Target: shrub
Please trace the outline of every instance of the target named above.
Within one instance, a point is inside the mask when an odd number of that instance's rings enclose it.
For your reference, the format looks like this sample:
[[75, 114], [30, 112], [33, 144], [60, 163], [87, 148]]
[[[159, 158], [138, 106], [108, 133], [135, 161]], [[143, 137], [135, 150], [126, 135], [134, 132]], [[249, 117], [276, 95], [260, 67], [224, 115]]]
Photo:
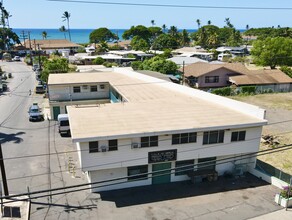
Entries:
[[220, 88], [212, 90], [212, 93], [217, 95], [226, 96], [230, 96], [232, 91], [233, 90], [229, 87], [223, 87], [225, 88]]
[[255, 94], [256, 92], [256, 86], [242, 86], [241, 88], [241, 92], [245, 94]]
[[100, 57], [96, 57], [98, 58], [94, 59], [92, 63], [96, 65], [101, 65], [106, 61], [102, 58]]
[[134, 70], [140, 70], [141, 69], [142, 61], [133, 61], [132, 63], [131, 61], [131, 66], [133, 69]]
[[291, 198], [292, 198], [292, 187], [290, 187], [290, 189], [289, 198], [288, 195], [289, 187], [283, 187], [283, 188], [280, 193], [280, 196], [286, 199]]

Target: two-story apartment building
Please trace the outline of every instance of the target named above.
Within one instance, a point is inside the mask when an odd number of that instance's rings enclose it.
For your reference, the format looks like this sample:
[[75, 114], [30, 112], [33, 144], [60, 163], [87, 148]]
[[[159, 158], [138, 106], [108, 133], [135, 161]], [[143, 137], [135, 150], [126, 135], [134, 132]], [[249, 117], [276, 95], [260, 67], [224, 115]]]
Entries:
[[110, 77], [109, 79], [107, 72], [103, 72], [99, 74], [84, 73], [58, 74], [50, 74], [48, 81], [48, 88], [50, 111], [50, 118], [56, 120], [59, 114], [63, 114], [67, 113], [66, 107], [72, 105], [96, 105], [100, 104], [124, 101], [117, 91], [109, 83]]
[[[68, 107], [68, 111], [72, 140], [76, 143], [81, 169], [87, 174], [89, 182], [92, 183], [92, 191], [99, 191], [186, 180], [190, 179], [191, 174], [197, 171], [204, 173], [216, 172], [219, 176], [227, 172], [232, 172], [239, 166], [244, 170], [254, 167], [255, 157], [246, 157], [244, 154], [258, 152], [262, 128], [266, 123], [264, 110], [254, 106], [168, 82], [131, 71], [121, 69], [116, 72], [98, 73], [90, 73], [90, 78], [95, 78], [95, 83], [103, 83], [114, 89], [123, 102], [109, 103], [91, 106], [79, 106], [75, 105]], [[82, 75], [78, 74], [73, 78], [67, 74], [55, 74], [55, 81], [65, 82], [77, 80]]]

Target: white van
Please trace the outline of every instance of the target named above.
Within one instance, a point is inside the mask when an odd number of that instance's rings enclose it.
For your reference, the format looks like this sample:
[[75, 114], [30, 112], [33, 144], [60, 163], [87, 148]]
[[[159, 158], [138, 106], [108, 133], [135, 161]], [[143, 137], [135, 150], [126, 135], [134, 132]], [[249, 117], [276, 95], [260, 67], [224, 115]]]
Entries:
[[224, 54], [222, 53], [218, 55], [218, 59], [216, 60], [220, 61], [224, 61], [225, 58], [232, 58], [232, 55], [230, 54]]
[[64, 134], [70, 135], [70, 130], [69, 121], [68, 114], [59, 114], [58, 116], [58, 120], [59, 132], [61, 135]]

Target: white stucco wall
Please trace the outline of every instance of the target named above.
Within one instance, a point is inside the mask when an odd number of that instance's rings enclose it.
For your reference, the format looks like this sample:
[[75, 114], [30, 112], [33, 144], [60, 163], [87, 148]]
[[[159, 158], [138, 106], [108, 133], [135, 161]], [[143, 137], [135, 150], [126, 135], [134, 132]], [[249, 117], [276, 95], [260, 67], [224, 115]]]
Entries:
[[[260, 127], [252, 127], [254, 128], [240, 129], [242, 130], [246, 130], [246, 137], [245, 141], [235, 142], [231, 142], [231, 132], [237, 130], [225, 130], [224, 143], [216, 144], [203, 145], [203, 132], [197, 132], [197, 142], [195, 143], [172, 145], [171, 141], [172, 135], [165, 135], [159, 136], [159, 146], [157, 147], [142, 148], [132, 149], [131, 147], [132, 139], [122, 139], [118, 140], [118, 151], [101, 152], [93, 153], [89, 153], [89, 146], [88, 142], [84, 143], [80, 143], [81, 155], [81, 166], [83, 171], [90, 171], [102, 169], [109, 169], [148, 164], [148, 152], [149, 152], [173, 149], [177, 149], [177, 161], [210, 157], [218, 157], [254, 152], [258, 152], [262, 128]], [[98, 146], [107, 145], [107, 141], [100, 141]], [[138, 142], [137, 138], [132, 142]]]

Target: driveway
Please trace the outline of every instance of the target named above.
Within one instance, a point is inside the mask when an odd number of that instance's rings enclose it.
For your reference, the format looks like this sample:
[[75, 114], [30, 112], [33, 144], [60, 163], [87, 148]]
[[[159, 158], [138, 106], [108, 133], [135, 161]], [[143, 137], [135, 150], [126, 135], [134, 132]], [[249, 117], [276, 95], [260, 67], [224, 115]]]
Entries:
[[231, 178], [221, 177], [215, 182], [205, 182], [193, 185], [189, 182], [181, 182], [164, 185], [148, 186], [100, 193], [102, 199], [98, 203], [97, 211], [98, 215], [97, 219], [142, 220], [167, 220], [220, 219], [234, 219], [239, 220], [247, 219], [273, 212], [282, 208], [274, 203], [274, 196], [279, 190], [263, 181], [247, 173], [244, 177], [236, 178]]

